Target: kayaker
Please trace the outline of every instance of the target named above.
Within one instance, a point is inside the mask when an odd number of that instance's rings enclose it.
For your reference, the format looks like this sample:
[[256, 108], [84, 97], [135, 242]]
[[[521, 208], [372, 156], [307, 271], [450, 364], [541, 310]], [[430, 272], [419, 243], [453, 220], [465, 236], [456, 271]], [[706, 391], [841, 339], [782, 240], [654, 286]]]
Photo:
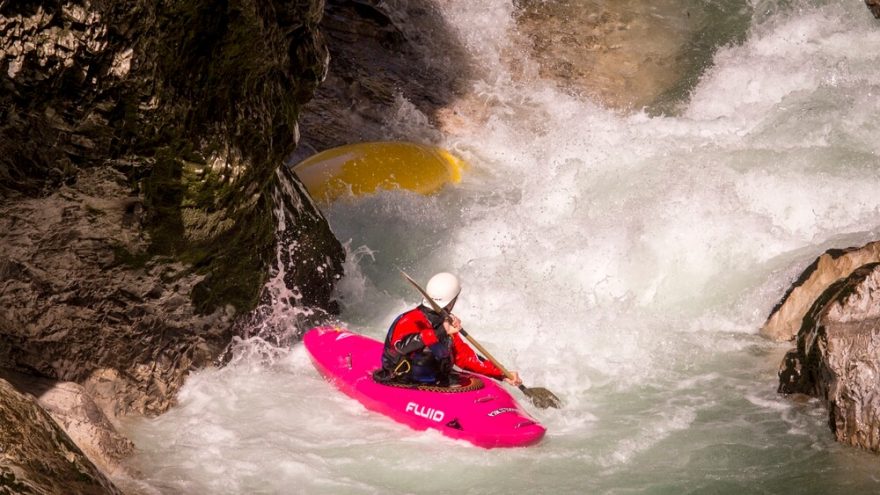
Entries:
[[459, 279], [451, 273], [442, 272], [432, 276], [424, 291], [447, 313], [446, 317], [433, 311], [429, 301], [423, 300], [419, 306], [400, 315], [393, 321], [386, 336], [382, 359], [382, 368], [374, 374], [375, 380], [383, 382], [429, 384], [448, 386], [454, 373], [452, 365], [516, 385], [523, 383], [517, 372], [511, 371], [512, 379], [506, 378], [501, 370], [489, 361], [480, 357], [464, 342], [459, 333], [462, 327], [459, 318], [451, 313], [461, 290]]

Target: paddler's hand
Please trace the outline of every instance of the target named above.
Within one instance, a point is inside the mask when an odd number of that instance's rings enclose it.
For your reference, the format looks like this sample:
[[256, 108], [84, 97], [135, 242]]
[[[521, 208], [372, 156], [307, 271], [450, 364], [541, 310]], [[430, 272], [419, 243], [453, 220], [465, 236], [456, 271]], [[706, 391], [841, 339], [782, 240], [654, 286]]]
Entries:
[[453, 335], [459, 332], [462, 328], [460, 319], [454, 315], [450, 314], [448, 319], [444, 321], [443, 325], [446, 331], [447, 335]]
[[512, 375], [512, 378], [504, 377], [504, 381], [512, 385], [517, 386], [521, 385], [522, 381], [520, 377], [519, 376], [518, 372], [514, 371], [510, 371], [510, 375]]

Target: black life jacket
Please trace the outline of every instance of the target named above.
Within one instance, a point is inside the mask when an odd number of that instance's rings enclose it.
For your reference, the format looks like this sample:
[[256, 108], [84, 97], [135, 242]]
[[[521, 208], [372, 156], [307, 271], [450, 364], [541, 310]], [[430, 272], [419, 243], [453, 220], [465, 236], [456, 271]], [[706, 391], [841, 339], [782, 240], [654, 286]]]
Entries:
[[[401, 353], [391, 344], [395, 328], [401, 318], [408, 313], [404, 313], [397, 317], [390, 326], [385, 340], [382, 358], [382, 369], [374, 373], [374, 378], [380, 382], [425, 383], [448, 385], [449, 374], [452, 370], [453, 360], [453, 340], [443, 331], [437, 332], [438, 342], [430, 346], [423, 346], [406, 354]], [[435, 313], [421, 305], [412, 311], [420, 311], [436, 331], [442, 327], [444, 320], [442, 316]]]

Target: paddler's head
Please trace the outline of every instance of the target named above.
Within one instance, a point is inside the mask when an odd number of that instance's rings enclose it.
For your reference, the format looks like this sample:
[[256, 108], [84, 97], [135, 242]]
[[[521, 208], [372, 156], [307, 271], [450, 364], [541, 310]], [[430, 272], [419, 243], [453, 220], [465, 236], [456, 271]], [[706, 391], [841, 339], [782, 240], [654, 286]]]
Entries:
[[[428, 282], [425, 291], [438, 307], [445, 309], [447, 312], [451, 312], [454, 305], [461, 290], [460, 280], [454, 275], [447, 272], [436, 273]], [[422, 304], [427, 307], [433, 309], [433, 305], [426, 298]]]

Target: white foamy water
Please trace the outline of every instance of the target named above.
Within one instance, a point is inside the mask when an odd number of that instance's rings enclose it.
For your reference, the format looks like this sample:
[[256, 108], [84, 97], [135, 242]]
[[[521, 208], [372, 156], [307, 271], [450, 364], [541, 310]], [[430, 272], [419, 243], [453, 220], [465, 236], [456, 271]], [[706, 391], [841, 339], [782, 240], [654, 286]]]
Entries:
[[[299, 344], [289, 351], [265, 350], [257, 340], [244, 344], [230, 367], [193, 374], [181, 394], [179, 406], [159, 419], [134, 421], [126, 427], [140, 449], [134, 463], [145, 475], [144, 492], [174, 493], [877, 493], [876, 457], [834, 444], [824, 413], [815, 403], [799, 404], [775, 395], [777, 365], [787, 347], [760, 340], [755, 332], [795, 275], [826, 248], [854, 246], [878, 238], [879, 195], [880, 54], [863, 48], [879, 45], [880, 28], [860, 2], [755, 2], [756, 20], [743, 44], [719, 50], [679, 116], [620, 115], [556, 89], [552, 83], [508, 71], [504, 57], [519, 44], [509, 2], [444, 1], [444, 14], [485, 70], [472, 94], [490, 110], [466, 132], [447, 134], [445, 144], [473, 165], [462, 184], [429, 198], [396, 191], [336, 204], [326, 212], [335, 232], [352, 254], [340, 292], [345, 310], [341, 317], [355, 331], [381, 338], [393, 316], [419, 300], [397, 273], [398, 266], [422, 281], [440, 269], [459, 273], [465, 286], [457, 311], [471, 333], [530, 385], [546, 386], [567, 401], [563, 410], [531, 410], [549, 431], [541, 445], [526, 449], [486, 451], [430, 433], [415, 432], [369, 412], [319, 379]], [[416, 115], [405, 118], [418, 136], [429, 121]]]

